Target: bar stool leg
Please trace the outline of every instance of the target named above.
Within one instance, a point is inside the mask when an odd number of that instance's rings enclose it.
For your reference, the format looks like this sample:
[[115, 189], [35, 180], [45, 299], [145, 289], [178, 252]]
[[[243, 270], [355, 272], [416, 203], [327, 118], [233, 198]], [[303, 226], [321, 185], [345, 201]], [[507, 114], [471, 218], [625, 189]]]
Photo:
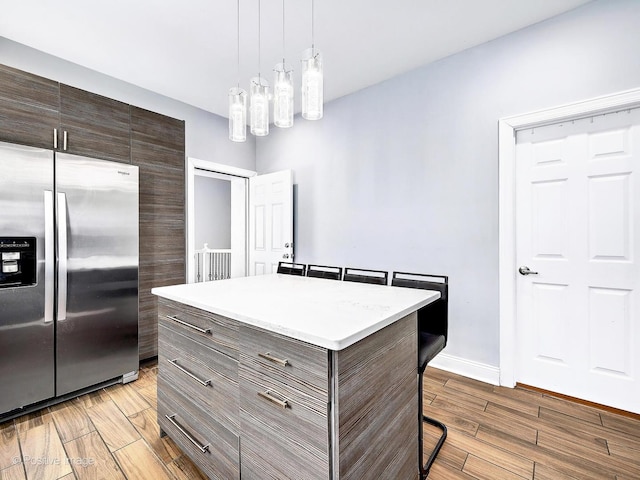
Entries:
[[[447, 427], [442, 423], [432, 418], [428, 417], [423, 414], [423, 370], [418, 375], [418, 391], [419, 397], [418, 401], [419, 409], [418, 415], [419, 435], [418, 441], [419, 457], [420, 479], [423, 480], [427, 478], [431, 467], [444, 443], [447, 436]], [[426, 463], [423, 466], [422, 462], [424, 451], [423, 428], [423, 422], [426, 422], [439, 428], [442, 432], [442, 433], [435, 447], [432, 451]]]

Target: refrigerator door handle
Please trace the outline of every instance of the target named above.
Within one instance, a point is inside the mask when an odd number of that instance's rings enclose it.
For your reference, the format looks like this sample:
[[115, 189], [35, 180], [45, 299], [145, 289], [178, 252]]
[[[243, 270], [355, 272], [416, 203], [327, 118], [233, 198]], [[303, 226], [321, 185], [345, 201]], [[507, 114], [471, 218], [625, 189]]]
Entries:
[[66, 197], [66, 193], [57, 193], [58, 229], [58, 307], [57, 320], [62, 321], [66, 319], [67, 311], [67, 251], [67, 220]]
[[45, 299], [44, 322], [49, 323], [53, 322], [54, 314], [54, 273], [55, 269], [54, 248], [54, 212], [53, 191], [44, 190], [44, 208], [45, 228], [44, 247], [45, 269], [45, 277], [44, 281]]

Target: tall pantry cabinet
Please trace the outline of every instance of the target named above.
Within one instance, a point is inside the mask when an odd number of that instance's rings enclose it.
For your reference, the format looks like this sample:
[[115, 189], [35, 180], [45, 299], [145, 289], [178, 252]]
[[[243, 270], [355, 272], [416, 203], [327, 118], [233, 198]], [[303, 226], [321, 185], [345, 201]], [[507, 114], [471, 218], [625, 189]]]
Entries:
[[131, 149], [132, 163], [139, 167], [140, 237], [139, 303], [140, 345], [141, 359], [157, 356], [158, 302], [157, 297], [149, 292], [156, 286], [185, 283], [185, 155], [184, 151], [185, 137], [184, 122], [132, 106], [131, 111]]
[[185, 282], [185, 193], [184, 189], [185, 125], [183, 121], [145, 110], [128, 104], [6, 66], [0, 64], [0, 141], [44, 148], [101, 159], [133, 164], [139, 166], [139, 352], [140, 360], [157, 356], [157, 300], [149, 291], [154, 287]]

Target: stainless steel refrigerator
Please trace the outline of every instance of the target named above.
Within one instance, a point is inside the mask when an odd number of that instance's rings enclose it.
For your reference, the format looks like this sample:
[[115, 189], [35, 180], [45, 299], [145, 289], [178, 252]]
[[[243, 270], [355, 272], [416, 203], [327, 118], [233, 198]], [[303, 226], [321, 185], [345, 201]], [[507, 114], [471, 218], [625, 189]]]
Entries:
[[138, 364], [138, 167], [0, 142], [0, 417], [36, 404], [50, 403], [107, 382], [128, 381], [137, 378]]

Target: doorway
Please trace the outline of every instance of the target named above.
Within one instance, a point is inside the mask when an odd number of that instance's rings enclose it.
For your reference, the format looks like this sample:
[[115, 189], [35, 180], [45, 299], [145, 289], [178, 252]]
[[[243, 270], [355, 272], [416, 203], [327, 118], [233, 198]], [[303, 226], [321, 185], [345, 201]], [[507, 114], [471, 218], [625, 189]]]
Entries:
[[640, 239], [639, 194], [635, 179], [638, 173], [640, 134], [640, 114], [632, 110], [640, 104], [640, 91], [637, 90], [500, 121], [500, 198], [501, 384], [511, 386], [518, 382], [638, 413], [638, 405], [632, 399], [640, 397], [640, 329], [638, 325], [640, 297], [640, 269], [636, 260]]
[[247, 276], [248, 271], [247, 246], [249, 178], [256, 177], [256, 172], [188, 157], [187, 165], [187, 278], [189, 283]]
[[279, 261], [294, 261], [293, 221], [294, 215], [293, 192], [293, 171], [287, 170], [260, 175], [252, 171], [192, 158], [187, 158], [187, 246], [187, 282], [191, 283], [262, 274], [275, 273]]

